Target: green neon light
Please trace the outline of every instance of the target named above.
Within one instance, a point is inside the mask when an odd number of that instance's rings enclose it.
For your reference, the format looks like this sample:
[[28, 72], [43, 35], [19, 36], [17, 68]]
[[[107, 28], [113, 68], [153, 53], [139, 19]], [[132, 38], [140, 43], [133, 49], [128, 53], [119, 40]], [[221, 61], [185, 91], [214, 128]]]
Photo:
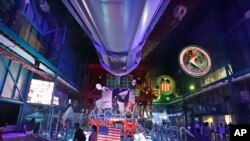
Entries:
[[153, 99], [153, 102], [158, 102], [160, 100], [161, 96], [160, 94], [156, 99]]

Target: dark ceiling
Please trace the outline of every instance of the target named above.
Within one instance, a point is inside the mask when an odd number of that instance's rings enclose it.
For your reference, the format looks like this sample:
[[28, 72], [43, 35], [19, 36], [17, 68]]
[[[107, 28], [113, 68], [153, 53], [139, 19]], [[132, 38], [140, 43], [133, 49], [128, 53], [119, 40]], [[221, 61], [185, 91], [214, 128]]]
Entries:
[[185, 87], [185, 90], [191, 83], [198, 84], [200, 79], [193, 78], [187, 75], [183, 72], [179, 66], [178, 57], [180, 52], [185, 46], [194, 44], [200, 46], [209, 52], [210, 56], [212, 60], [212, 71], [216, 68], [221, 67], [227, 63], [226, 57], [223, 55], [229, 45], [230, 38], [235, 38], [230, 36], [229, 32], [238, 26], [240, 21], [244, 18], [244, 14], [250, 7], [250, 1], [246, 0], [206, 0], [202, 0], [191, 12], [171, 33], [167, 34], [157, 47], [143, 60], [141, 64], [150, 66], [152, 68], [158, 68], [162, 69], [162, 72], [173, 77], [177, 82], [177, 86]]
[[[243, 13], [247, 9], [239, 5], [240, 2], [233, 0], [202, 0], [199, 5], [192, 10], [191, 14], [184, 19], [170, 34], [166, 35], [157, 47], [147, 56], [143, 62], [143, 64], [149, 65], [153, 68], [160, 68], [164, 70], [171, 75], [174, 75], [180, 71], [180, 69], [178, 61], [178, 57], [180, 52], [185, 46], [194, 44], [199, 45], [207, 50], [211, 53], [213, 53], [214, 47], [208, 45], [204, 38], [208, 38], [212, 32], [215, 37], [213, 38], [222, 38], [221, 42], [225, 40], [225, 38], [220, 36], [223, 34], [226, 36], [228, 31], [244, 16]], [[237, 14], [233, 13], [232, 10], [238, 9]], [[247, 3], [247, 0], [241, 1], [241, 4], [244, 5], [243, 3]]]
[[228, 48], [231, 38], [230, 31], [237, 27], [242, 20], [246, 11], [250, 8], [250, 1], [246, 0], [206, 0], [202, 0], [178, 26], [170, 33], [165, 35], [158, 46], [143, 60], [141, 64], [149, 66], [152, 68], [157, 68], [161, 69], [163, 74], [171, 75], [176, 81], [177, 88], [178, 88], [180, 93], [186, 93], [189, 91], [188, 88], [190, 84], [199, 85], [199, 79], [191, 77], [184, 73], [179, 66], [178, 57], [180, 52], [185, 46], [194, 44], [200, 46], [209, 52], [210, 56], [212, 60], [212, 67], [211, 71], [219, 68], [226, 64], [228, 60], [224, 53], [230, 48]]

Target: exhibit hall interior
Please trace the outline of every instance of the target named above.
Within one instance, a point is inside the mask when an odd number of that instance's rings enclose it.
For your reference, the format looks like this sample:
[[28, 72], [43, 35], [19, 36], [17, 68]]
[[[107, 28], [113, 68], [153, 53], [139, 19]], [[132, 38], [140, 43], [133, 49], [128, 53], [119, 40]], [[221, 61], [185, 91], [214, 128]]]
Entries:
[[[250, 11], [250, 0], [245, 0], [0, 0], [0, 141], [236, 141], [243, 140], [241, 136], [250, 134]], [[245, 132], [239, 132], [239, 138], [235, 138], [237, 131], [244, 127]]]

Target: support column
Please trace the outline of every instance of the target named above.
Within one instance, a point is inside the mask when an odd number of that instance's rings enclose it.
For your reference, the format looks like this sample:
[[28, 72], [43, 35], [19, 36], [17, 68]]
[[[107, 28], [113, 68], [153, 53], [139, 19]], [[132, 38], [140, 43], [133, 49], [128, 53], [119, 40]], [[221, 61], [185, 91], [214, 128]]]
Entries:
[[[18, 89], [17, 91], [18, 91], [19, 95], [21, 95], [21, 93], [19, 93], [20, 92], [19, 88], [18, 87], [18, 81], [21, 73], [22, 67], [22, 65], [21, 64], [17, 64], [20, 65], [18, 71], [16, 79], [12, 81], [16, 81], [13, 83], [16, 83], [16, 85], [14, 85], [14, 87], [12, 91], [11, 98], [14, 99], [16, 89]], [[24, 99], [23, 98], [23, 100], [24, 100]]]
[[183, 103], [182, 107], [183, 105], [184, 118], [185, 124], [184, 122], [185, 129], [187, 127], [188, 123], [187, 109], [187, 103], [184, 97], [183, 96], [183, 101], [182, 105]]
[[25, 97], [24, 98], [24, 102], [23, 100], [24, 104], [22, 106], [21, 104], [20, 112], [19, 113], [17, 122], [18, 128], [19, 131], [23, 129], [21, 126], [22, 125], [21, 122], [22, 124], [22, 119], [23, 119], [25, 115], [24, 114], [24, 110], [27, 104], [27, 100], [30, 87], [32, 78], [33, 78], [34, 73], [29, 71], [29, 76], [27, 77], [29, 77], [27, 85], [27, 88], [25, 92], [23, 93], [27, 96]]
[[57, 84], [58, 82], [57, 78], [57, 74], [55, 74], [55, 76], [53, 80], [54, 82], [54, 86], [52, 96], [50, 104], [51, 102], [51, 104], [49, 108], [50, 108], [49, 112], [50, 111], [49, 115], [48, 130], [50, 134], [51, 131], [51, 127], [53, 116], [53, 111], [54, 113], [53, 109], [54, 111], [53, 101], [56, 89]]
[[236, 121], [235, 119], [236, 123], [240, 122], [238, 120], [238, 110], [237, 106], [238, 108], [238, 101], [237, 103], [238, 96], [237, 98], [233, 92], [234, 90], [234, 86], [232, 82], [232, 78], [230, 74], [232, 73], [228, 65], [225, 66], [227, 77], [228, 83], [227, 87], [229, 91], [229, 95], [226, 102], [227, 109], [227, 113], [230, 115], [234, 115], [236, 119]]
[[[10, 60], [8, 64], [7, 64], [4, 59], [3, 56], [0, 56], [1, 59], [7, 70], [7, 71], [11, 78], [14, 84], [13, 88], [11, 89], [17, 88], [17, 84], [15, 78], [12, 73], [9, 67], [10, 67], [10, 62], [11, 62]], [[22, 95], [20, 95], [21, 100], [24, 101], [24, 99]], [[19, 89], [15, 89], [18, 91], [19, 95], [20, 93]]]
[[[2, 93], [5, 83], [8, 73], [8, 71], [6, 67], [2, 67], [6, 69], [6, 71], [4, 75], [4, 80], [1, 86], [0, 87], [0, 95], [1, 97]], [[3, 64], [3, 66], [5, 62], [4, 61], [4, 60], [0, 59], [0, 60]], [[10, 60], [8, 63], [8, 68], [10, 65]], [[1, 57], [2, 59], [2, 54]]]

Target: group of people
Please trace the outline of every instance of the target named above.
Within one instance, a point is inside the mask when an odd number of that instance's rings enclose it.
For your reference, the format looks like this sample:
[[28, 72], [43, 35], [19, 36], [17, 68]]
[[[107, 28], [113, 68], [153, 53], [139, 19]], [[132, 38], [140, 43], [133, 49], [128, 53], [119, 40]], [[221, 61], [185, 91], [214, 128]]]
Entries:
[[169, 123], [163, 123], [162, 125], [158, 124], [154, 123], [156, 124], [153, 124], [152, 129], [151, 129], [149, 134], [151, 134], [153, 141], [159, 141], [174, 140], [178, 140], [180, 138], [179, 133], [179, 128]]
[[[212, 123], [204, 122], [206, 123], [194, 122], [196, 123], [191, 123], [187, 126], [186, 130], [192, 135], [188, 134], [187, 135], [186, 137], [188, 141], [229, 141], [229, 133], [231, 122], [229, 124], [225, 123], [221, 123], [217, 125], [215, 125]], [[155, 141], [165, 140], [167, 138], [171, 138], [171, 136], [175, 137], [176, 138], [183, 138], [181, 134], [179, 134], [180, 128], [180, 127], [169, 124], [163, 125], [158, 125], [154, 124], [153, 127], [152, 131], [153, 135]]]
[[[86, 138], [86, 136], [84, 132], [80, 127], [80, 124], [79, 123], [75, 123], [75, 132], [73, 141], [87, 141]], [[25, 123], [24, 129], [25, 133], [29, 136], [33, 136], [36, 132], [36, 123], [34, 118], [32, 119], [26, 124]], [[92, 131], [89, 137], [88, 141], [97, 141], [97, 137], [98, 135], [97, 130], [97, 126], [95, 125], [92, 126]], [[67, 121], [64, 123], [68, 123]], [[1, 137], [0, 140], [1, 141]]]
[[[220, 124], [216, 126], [212, 123], [208, 124], [210, 123], [206, 122], [202, 124], [198, 122], [195, 122], [194, 125], [189, 125], [188, 128], [190, 131], [194, 133], [194, 134], [202, 139], [202, 141], [218, 141], [216, 140], [223, 141], [227, 141], [229, 136], [230, 125], [233, 123], [226, 124], [228, 123], [220, 123]], [[191, 129], [193, 126], [194, 130]]]
[[[80, 127], [80, 124], [78, 123], [76, 123], [75, 126], [76, 129], [73, 141], [86, 141], [86, 136], [84, 132]], [[97, 131], [97, 126], [95, 125], [92, 126], [92, 131], [89, 137], [88, 141], [97, 141], [98, 134]]]

